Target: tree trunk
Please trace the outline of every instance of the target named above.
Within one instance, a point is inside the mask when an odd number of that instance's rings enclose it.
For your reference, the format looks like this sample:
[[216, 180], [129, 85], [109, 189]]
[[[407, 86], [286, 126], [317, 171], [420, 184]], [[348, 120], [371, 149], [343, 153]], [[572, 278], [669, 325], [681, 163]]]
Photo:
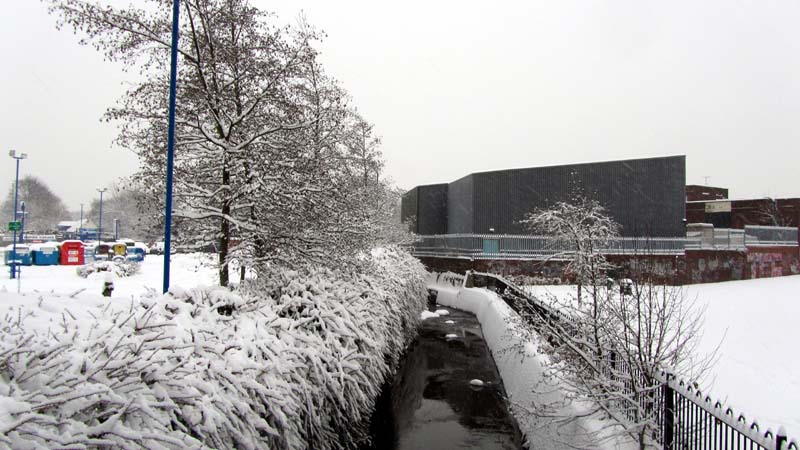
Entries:
[[[221, 219], [220, 234], [219, 259], [219, 280], [220, 286], [227, 287], [229, 284], [228, 263], [228, 259], [230, 240], [230, 232], [231, 234], [230, 224], [226, 217], [230, 216], [230, 204], [226, 199], [222, 206], [222, 213], [224, 217]], [[230, 182], [230, 175], [227, 168], [223, 168], [222, 173], [222, 186], [228, 186]]]

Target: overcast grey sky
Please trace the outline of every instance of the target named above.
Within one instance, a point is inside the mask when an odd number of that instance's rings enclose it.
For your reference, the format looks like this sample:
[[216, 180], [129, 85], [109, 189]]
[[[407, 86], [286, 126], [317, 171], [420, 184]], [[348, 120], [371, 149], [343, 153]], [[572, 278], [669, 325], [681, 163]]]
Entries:
[[[800, 2], [715, 0], [647, 2], [638, 0], [610, 1], [565, 0], [513, 2], [417, 1], [389, 2], [371, 1], [253, 0], [254, 4], [278, 13], [281, 21], [292, 22], [302, 8], [312, 23], [329, 34], [321, 48], [323, 62], [351, 93], [358, 108], [382, 136], [388, 174], [401, 187], [451, 181], [474, 171], [681, 154], [687, 155], [687, 183], [716, 185], [730, 188], [732, 198], [800, 196]], [[104, 111], [123, 93], [131, 79], [89, 47], [80, 47], [71, 31], [57, 32], [42, 3], [34, 0], [10, 0], [0, 17], [0, 100], [1, 181], [4, 190], [14, 175], [13, 161], [5, 154], [12, 148], [29, 154], [21, 173], [41, 176], [74, 210], [97, 195], [95, 189], [137, 169], [136, 156], [111, 146], [115, 126], [98, 121]]]

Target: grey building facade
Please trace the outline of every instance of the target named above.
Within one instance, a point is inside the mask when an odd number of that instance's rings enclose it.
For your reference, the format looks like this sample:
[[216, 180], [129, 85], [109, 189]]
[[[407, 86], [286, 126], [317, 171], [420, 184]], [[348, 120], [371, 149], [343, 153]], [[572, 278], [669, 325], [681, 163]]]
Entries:
[[411, 230], [419, 234], [489, 233], [491, 228], [497, 234], [526, 234], [526, 230], [518, 223], [527, 213], [539, 208], [545, 208], [561, 201], [568, 201], [577, 191], [600, 202], [621, 226], [622, 236], [683, 236], [685, 232], [683, 222], [685, 215], [685, 156], [638, 159], [473, 173], [451, 183], [416, 187], [404, 195], [402, 200], [401, 217], [404, 222], [413, 216], [417, 219]]

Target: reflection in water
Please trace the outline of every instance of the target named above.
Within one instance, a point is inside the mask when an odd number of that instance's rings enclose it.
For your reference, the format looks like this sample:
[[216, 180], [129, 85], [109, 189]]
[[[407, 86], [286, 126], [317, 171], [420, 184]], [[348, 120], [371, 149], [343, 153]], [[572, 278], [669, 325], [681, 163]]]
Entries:
[[[419, 336], [406, 355], [392, 383], [384, 387], [372, 425], [374, 441], [371, 448], [384, 450], [451, 449], [517, 449], [521, 447], [521, 437], [509, 413], [502, 383], [481, 332], [479, 323], [473, 315], [451, 309], [450, 315], [428, 319], [422, 322]], [[481, 388], [470, 386], [471, 379], [479, 379], [487, 384]], [[445, 338], [450, 334], [456, 334], [456, 338]]]

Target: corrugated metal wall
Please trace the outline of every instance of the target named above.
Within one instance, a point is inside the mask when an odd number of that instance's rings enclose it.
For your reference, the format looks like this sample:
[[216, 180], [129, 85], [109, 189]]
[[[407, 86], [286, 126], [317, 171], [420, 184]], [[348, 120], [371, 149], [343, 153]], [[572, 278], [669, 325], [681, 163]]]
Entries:
[[418, 233], [423, 235], [442, 234], [447, 234], [447, 215], [448, 193], [448, 184], [438, 184], [434, 185], [418, 186], [418, 192], [417, 225]]
[[475, 210], [475, 198], [473, 194], [473, 175], [468, 175], [448, 185], [447, 222], [447, 234], [468, 233], [474, 232]]
[[445, 234], [447, 229], [447, 217], [448, 183], [432, 185], [417, 186], [404, 194], [401, 201], [401, 220], [404, 224], [414, 217], [411, 229], [415, 233], [424, 235], [439, 234]]
[[577, 191], [582, 191], [585, 196], [596, 199], [607, 208], [610, 214], [622, 227], [622, 234], [626, 236], [680, 236], [684, 234], [683, 221], [685, 210], [685, 156], [669, 157], [499, 171], [473, 174], [474, 184], [474, 226], [469, 232], [486, 233], [493, 227], [496, 233], [518, 234], [527, 232], [519, 222], [527, 213], [539, 208], [545, 208], [559, 201], [566, 201]]
[[[685, 233], [682, 221], [685, 216], [685, 156], [640, 159], [548, 167], [519, 169], [471, 174], [447, 185], [446, 212], [446, 233], [488, 233], [491, 227], [497, 234], [520, 234], [526, 232], [519, 222], [527, 213], [539, 208], [545, 208], [559, 201], [567, 201], [577, 190], [601, 202], [620, 225], [624, 236], [681, 236]], [[429, 209], [422, 207], [423, 197], [420, 192], [416, 198], [420, 203], [417, 209], [421, 218], [440, 210], [441, 200], [435, 195], [424, 196], [434, 203]], [[425, 229], [439, 229], [441, 221], [425, 219]], [[405, 218], [406, 200], [404, 196], [403, 214]], [[420, 234], [437, 234], [423, 232], [423, 228], [418, 228]]]

